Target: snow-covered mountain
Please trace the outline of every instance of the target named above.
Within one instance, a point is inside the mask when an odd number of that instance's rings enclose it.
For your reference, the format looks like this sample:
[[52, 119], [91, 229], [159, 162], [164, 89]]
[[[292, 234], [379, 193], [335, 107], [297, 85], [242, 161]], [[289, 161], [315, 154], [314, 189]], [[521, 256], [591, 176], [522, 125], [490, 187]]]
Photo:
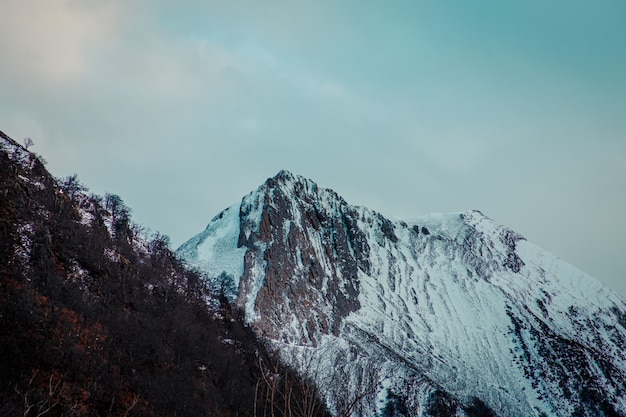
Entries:
[[478, 211], [431, 215], [412, 219], [392, 220], [366, 208], [351, 206], [332, 190], [319, 188], [313, 181], [282, 171], [213, 219], [205, 230], [178, 248], [178, 253], [216, 285], [221, 285], [228, 297], [245, 312], [245, 320], [277, 350], [284, 361], [317, 382], [333, 414], [367, 416], [469, 416], [488, 415], [511, 416], [626, 416], [626, 307], [624, 300], [594, 279], [538, 247], [510, 229], [498, 225]]

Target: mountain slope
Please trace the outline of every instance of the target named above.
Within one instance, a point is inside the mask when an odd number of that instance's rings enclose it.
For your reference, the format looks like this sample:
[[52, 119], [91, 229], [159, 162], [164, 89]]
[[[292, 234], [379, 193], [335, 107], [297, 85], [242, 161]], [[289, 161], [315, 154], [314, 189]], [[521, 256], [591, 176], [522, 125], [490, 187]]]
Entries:
[[545, 415], [626, 415], [626, 306], [621, 298], [590, 277], [476, 211], [392, 221], [369, 209], [351, 206], [331, 190], [321, 188], [311, 181], [283, 171], [212, 220], [207, 229], [180, 247], [178, 253], [223, 289], [233, 302], [245, 311], [245, 319], [279, 351], [283, 360], [317, 381], [335, 415], [508, 415], [512, 416]]
[[[87, 193], [75, 176], [59, 181], [48, 173], [40, 159], [0, 131], [0, 416], [284, 416], [288, 414], [287, 405], [295, 409], [307, 403], [309, 415], [324, 416], [325, 411], [309, 382], [300, 380], [269, 356], [261, 343], [226, 302], [205, 287], [196, 274], [184, 268], [169, 249], [167, 237], [157, 234], [149, 237], [130, 220], [130, 210], [118, 196], [108, 194], [104, 199]], [[277, 386], [271, 378], [280, 376], [281, 385]]]

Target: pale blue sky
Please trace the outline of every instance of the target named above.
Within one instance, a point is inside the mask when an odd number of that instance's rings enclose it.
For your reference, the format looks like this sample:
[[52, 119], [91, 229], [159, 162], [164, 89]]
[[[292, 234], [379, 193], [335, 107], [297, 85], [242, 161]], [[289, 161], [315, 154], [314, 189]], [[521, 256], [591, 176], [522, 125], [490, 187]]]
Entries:
[[19, 140], [29, 135], [35, 142], [33, 150], [44, 155], [53, 174], [64, 177], [75, 172], [95, 193], [116, 192], [132, 207], [135, 221], [171, 236], [175, 247], [202, 229], [212, 217], [281, 169], [288, 169], [336, 190], [352, 204], [364, 205], [390, 216], [413, 217], [428, 213], [477, 209], [626, 295], [626, 1], [527, 0], [425, 1], [132, 1], [4, 0], [0, 4], [0, 129]]

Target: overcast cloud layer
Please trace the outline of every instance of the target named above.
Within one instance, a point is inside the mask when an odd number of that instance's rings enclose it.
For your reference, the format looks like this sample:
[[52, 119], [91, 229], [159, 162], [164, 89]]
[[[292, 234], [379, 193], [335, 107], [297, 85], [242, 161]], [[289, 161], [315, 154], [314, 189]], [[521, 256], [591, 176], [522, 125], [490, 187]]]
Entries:
[[132, 207], [135, 221], [170, 236], [175, 247], [202, 229], [214, 215], [284, 168], [305, 176], [343, 195], [349, 203], [368, 206], [388, 216], [413, 217], [428, 213], [477, 209], [626, 295], [626, 3], [620, 0], [582, 1], [573, 0], [379, 1], [134, 1], [3, 0], [0, 4], [0, 129], [16, 139], [30, 136], [55, 176], [77, 174], [94, 193], [117, 192]]

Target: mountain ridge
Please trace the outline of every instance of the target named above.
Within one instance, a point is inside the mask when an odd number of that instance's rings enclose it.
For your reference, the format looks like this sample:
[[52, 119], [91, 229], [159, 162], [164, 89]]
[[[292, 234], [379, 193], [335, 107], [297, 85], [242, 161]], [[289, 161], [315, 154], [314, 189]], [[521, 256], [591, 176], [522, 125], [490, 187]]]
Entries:
[[[227, 241], [231, 251], [227, 262], [232, 268], [221, 276], [234, 303], [245, 311], [245, 319], [280, 352], [282, 359], [306, 374], [311, 372], [304, 363], [317, 362], [316, 376], [331, 411], [340, 416], [345, 410], [340, 387], [351, 386], [354, 393], [364, 391], [354, 415], [381, 415], [392, 408], [395, 415], [471, 415], [474, 406], [498, 415], [625, 415], [626, 343], [624, 300], [592, 278], [531, 243], [513, 230], [498, 225], [478, 211], [431, 215], [413, 219], [389, 219], [370, 209], [350, 205], [332, 190], [318, 187], [315, 182], [282, 170], [207, 225], [206, 234], [212, 236], [211, 245], [202, 245], [207, 239], [183, 244], [177, 252], [195, 267], [222, 262], [225, 254], [215, 248]], [[370, 369], [375, 374], [369, 376], [374, 387], [362, 386]], [[216, 270], [206, 270], [209, 280], [216, 279]], [[347, 363], [332, 361], [330, 357], [346, 359]]]
[[305, 410], [309, 416], [327, 416], [315, 389], [268, 354], [264, 344], [241, 319], [239, 312], [190, 270], [186, 269], [170, 250], [168, 237], [157, 233], [152, 235], [131, 221], [130, 210], [118, 195], [108, 194], [103, 197], [88, 193], [75, 175], [59, 180], [48, 173], [41, 159], [0, 131], [0, 416], [40, 416], [266, 416], [279, 417], [292, 415], [291, 410]]

